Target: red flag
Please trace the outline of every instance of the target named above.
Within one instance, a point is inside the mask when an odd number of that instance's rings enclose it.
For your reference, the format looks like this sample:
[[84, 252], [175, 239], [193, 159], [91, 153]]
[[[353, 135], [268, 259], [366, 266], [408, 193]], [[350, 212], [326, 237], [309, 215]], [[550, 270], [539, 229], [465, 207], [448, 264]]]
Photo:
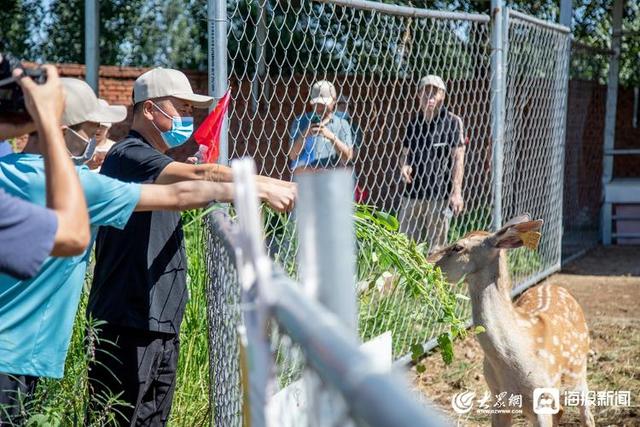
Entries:
[[222, 98], [218, 102], [216, 106], [203, 121], [194, 134], [195, 141], [199, 144], [204, 155], [203, 163], [216, 163], [219, 153], [219, 139], [224, 117], [227, 110], [230, 98], [230, 90], [228, 90]]

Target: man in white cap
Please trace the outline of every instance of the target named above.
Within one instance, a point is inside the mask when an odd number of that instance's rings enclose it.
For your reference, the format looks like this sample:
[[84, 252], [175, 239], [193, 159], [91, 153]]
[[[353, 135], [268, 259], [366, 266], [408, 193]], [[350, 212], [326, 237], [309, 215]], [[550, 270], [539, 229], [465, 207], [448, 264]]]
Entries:
[[406, 185], [400, 213], [400, 230], [419, 243], [428, 242], [430, 252], [446, 243], [451, 217], [461, 213], [464, 207], [464, 201], [462, 195], [462, 184], [464, 171], [465, 138], [461, 118], [450, 112], [444, 105], [446, 87], [442, 79], [435, 75], [429, 75], [420, 79], [418, 96], [419, 100], [419, 112], [408, 125], [403, 144], [401, 164], [401, 176]]
[[311, 89], [310, 103], [313, 110], [296, 117], [290, 128], [291, 143], [289, 152], [290, 166], [293, 171], [299, 168], [326, 168], [344, 165], [353, 159], [354, 153], [353, 148], [354, 144], [350, 122], [335, 114], [337, 95], [334, 84], [326, 80], [315, 82]]
[[[100, 331], [95, 363], [89, 368], [90, 382], [93, 395], [117, 395], [131, 406], [119, 408], [124, 417], [118, 421], [124, 425], [161, 425], [167, 422], [173, 397], [179, 346], [179, 331], [188, 297], [187, 284], [187, 263], [180, 213], [154, 212], [134, 213], [124, 229], [101, 227], [96, 242], [96, 263], [87, 311], [92, 318], [106, 322]], [[99, 173], [129, 182], [167, 184], [189, 180], [232, 181], [231, 168], [215, 164], [194, 165], [173, 161], [165, 152], [186, 142], [193, 132], [192, 108], [207, 108], [214, 101], [211, 97], [194, 94], [187, 77], [179, 70], [156, 68], [143, 74], [135, 81], [133, 93], [134, 113], [132, 129], [128, 136], [113, 147], [107, 155]], [[257, 181], [264, 200], [277, 210], [284, 211], [292, 208], [295, 196], [295, 185], [259, 176]]]
[[[0, 425], [6, 419], [20, 425], [16, 417], [25, 398], [32, 392], [39, 377], [61, 378], [63, 374], [64, 364], [91, 248], [79, 256], [62, 258], [51, 257], [46, 260], [36, 276], [29, 280], [20, 280], [0, 275], [0, 316], [2, 323], [0, 330], [0, 374], [0, 402], [6, 406], [0, 413]], [[232, 184], [201, 181], [180, 182], [168, 185], [126, 183], [92, 172], [85, 166], [77, 166], [77, 173], [87, 203], [91, 232], [94, 238], [99, 227], [113, 227], [121, 229], [126, 225], [133, 213], [160, 210], [178, 211], [204, 206], [213, 201], [233, 201]], [[78, 164], [89, 159], [95, 133], [100, 123], [111, 123], [123, 120], [127, 116], [125, 107], [99, 103], [91, 88], [85, 82], [75, 79], [61, 79], [66, 93], [64, 112], [62, 118], [64, 137], [67, 149]], [[32, 134], [23, 154], [9, 155], [0, 160], [0, 185], [13, 195], [41, 205], [46, 203], [45, 171], [38, 134]], [[264, 192], [259, 183], [258, 190]]]

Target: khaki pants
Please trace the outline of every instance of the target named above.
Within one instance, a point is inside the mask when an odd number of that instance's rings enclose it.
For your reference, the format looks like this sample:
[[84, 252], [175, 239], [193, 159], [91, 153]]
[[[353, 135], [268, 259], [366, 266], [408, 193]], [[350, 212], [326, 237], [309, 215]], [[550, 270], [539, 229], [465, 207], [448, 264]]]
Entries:
[[429, 246], [429, 252], [442, 247], [446, 244], [450, 223], [450, 218], [444, 213], [448, 206], [448, 200], [432, 200], [414, 199], [403, 197], [402, 202], [399, 219], [400, 223], [400, 231], [406, 234], [417, 243], [427, 242]]

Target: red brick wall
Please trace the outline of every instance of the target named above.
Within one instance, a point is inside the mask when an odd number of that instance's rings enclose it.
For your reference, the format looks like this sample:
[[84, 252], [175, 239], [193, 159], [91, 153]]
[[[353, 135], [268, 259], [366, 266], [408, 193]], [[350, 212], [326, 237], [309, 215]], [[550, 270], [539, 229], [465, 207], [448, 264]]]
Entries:
[[[262, 110], [255, 121], [249, 122], [250, 112], [250, 85], [248, 81], [230, 83], [233, 89], [234, 114], [230, 124], [231, 140], [237, 143], [230, 151], [256, 155], [259, 169], [266, 172], [285, 169], [286, 154], [279, 148], [287, 134], [288, 122], [284, 118], [304, 110], [304, 99], [311, 82], [297, 76], [285, 84], [279, 84], [272, 89], [270, 111]], [[355, 119], [363, 129], [370, 130], [364, 139], [369, 143], [358, 160], [373, 159], [373, 164], [367, 165], [371, 170], [391, 170], [388, 162], [396, 161], [397, 152], [389, 150], [387, 141], [394, 141], [401, 130], [396, 127], [406, 121], [409, 111], [384, 110], [392, 99], [410, 99], [406, 85], [400, 84], [379, 86], [374, 83], [354, 78], [335, 77], [336, 86], [358, 100], [352, 106], [355, 111]], [[602, 145], [606, 88], [593, 82], [571, 81], [570, 86], [567, 131], [567, 161], [572, 161], [574, 153], [578, 155], [577, 180], [589, 183], [585, 188], [596, 187], [601, 173]], [[111, 137], [116, 140], [126, 135], [131, 121], [131, 95], [134, 80], [148, 68], [100, 66], [100, 97], [114, 104], [122, 104], [129, 107], [129, 114], [125, 122], [114, 125], [111, 131]], [[618, 108], [616, 138], [616, 148], [640, 148], [640, 128], [632, 128], [633, 90], [621, 88], [618, 97]], [[463, 90], [450, 90], [452, 94], [460, 93], [459, 98], [448, 100], [453, 105], [464, 106], [465, 111], [455, 111], [463, 116], [467, 129], [476, 129], [478, 134], [470, 137], [483, 146], [488, 133], [487, 106], [474, 99], [467, 103]], [[640, 156], [615, 159], [615, 176], [640, 176]], [[205, 72], [185, 71], [196, 93], [207, 94], [207, 76]], [[77, 64], [59, 64], [59, 71], [62, 76], [84, 78], [85, 74], [84, 66]], [[195, 145], [188, 145], [181, 150], [185, 153], [196, 151]], [[206, 111], [196, 111], [196, 126]], [[371, 184], [375, 186], [376, 176], [370, 176]], [[583, 197], [593, 196], [587, 191]], [[475, 88], [476, 93], [486, 88]], [[292, 94], [289, 89], [296, 91], [300, 94]], [[457, 82], [464, 87], [464, 82]]]

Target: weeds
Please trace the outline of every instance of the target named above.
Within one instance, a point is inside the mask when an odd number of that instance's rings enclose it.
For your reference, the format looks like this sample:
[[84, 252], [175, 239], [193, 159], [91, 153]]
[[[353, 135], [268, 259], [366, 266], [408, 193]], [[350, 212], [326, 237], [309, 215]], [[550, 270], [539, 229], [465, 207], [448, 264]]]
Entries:
[[[397, 232], [398, 224], [394, 217], [366, 206], [357, 206], [354, 219], [358, 247], [357, 260], [357, 277], [360, 290], [360, 331], [365, 340], [391, 329], [394, 335], [394, 356], [400, 356], [438, 331], [444, 360], [451, 360], [451, 339], [465, 333], [459, 295], [425, 259], [424, 249]], [[209, 279], [206, 271], [202, 219], [208, 212], [200, 210], [185, 213], [183, 217], [189, 266], [187, 283], [190, 295], [180, 333], [181, 348], [177, 374], [177, 385], [169, 424], [173, 426], [189, 426], [208, 425], [210, 417], [209, 392], [209, 351], [207, 335], [206, 285]], [[107, 425], [113, 422], [119, 403], [117, 396], [106, 397], [89, 404], [87, 366], [94, 357], [92, 352], [95, 329], [100, 324], [89, 324], [85, 316], [88, 289], [91, 279], [88, 275], [75, 323], [63, 380], [48, 379], [41, 381], [27, 411], [30, 425], [83, 425], [87, 411], [92, 411], [90, 419], [97, 425]], [[296, 261], [297, 243], [295, 231], [287, 217], [265, 208], [264, 216], [267, 226], [266, 242], [272, 255], [293, 278], [297, 276]]]

